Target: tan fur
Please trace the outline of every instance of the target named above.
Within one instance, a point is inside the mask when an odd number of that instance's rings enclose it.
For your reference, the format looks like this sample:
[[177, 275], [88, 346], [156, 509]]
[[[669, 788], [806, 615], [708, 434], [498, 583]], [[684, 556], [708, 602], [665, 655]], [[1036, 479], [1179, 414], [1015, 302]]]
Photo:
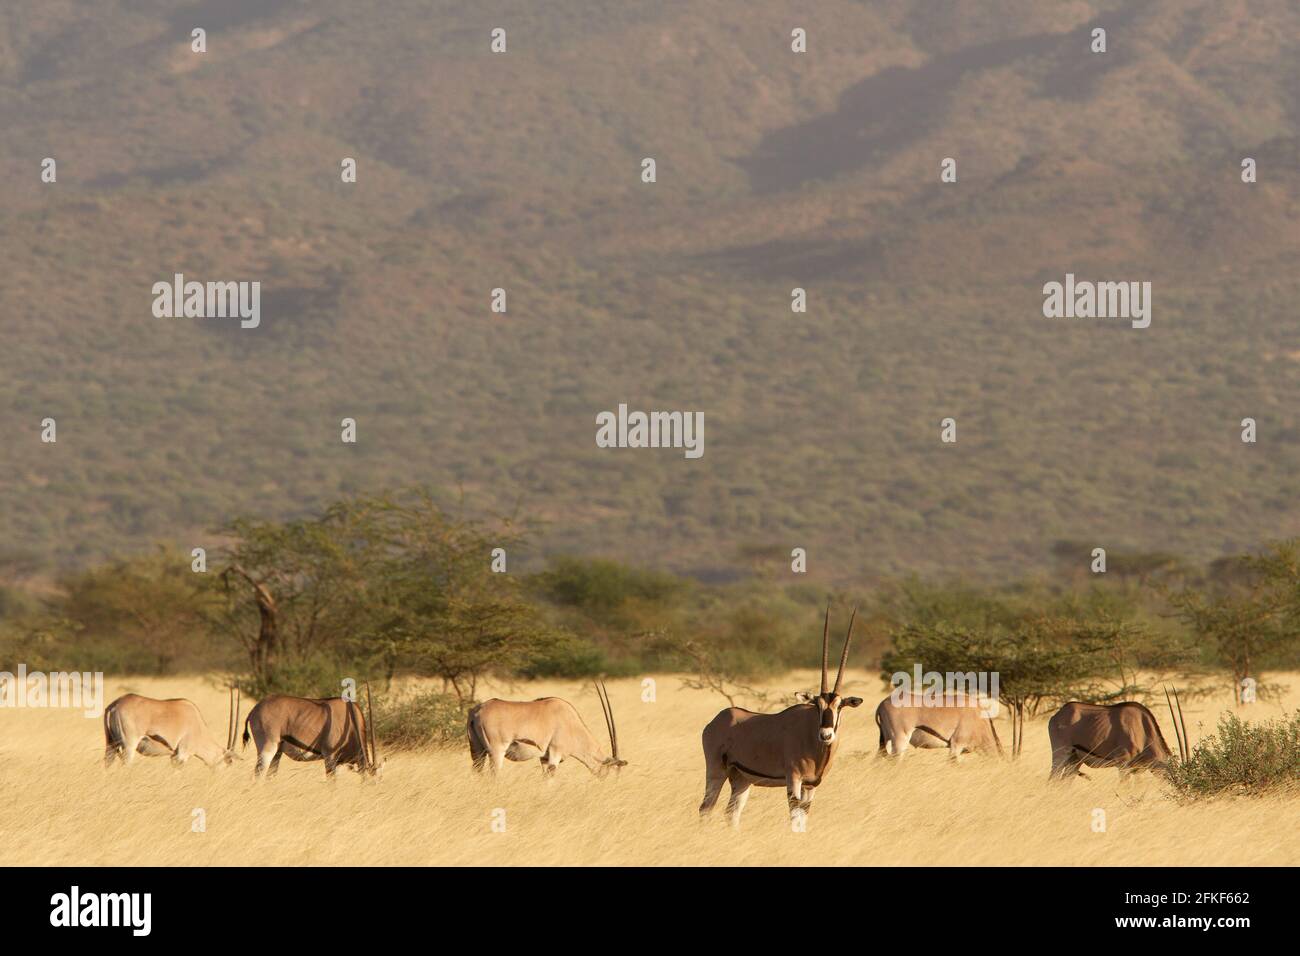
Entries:
[[905, 695], [901, 703], [891, 694], [878, 705], [875, 716], [880, 729], [879, 753], [884, 754], [890, 747], [894, 756], [901, 758], [909, 747], [926, 749], [947, 748], [955, 761], [964, 752], [979, 752], [1001, 754], [1001, 747], [991, 720], [986, 716], [987, 706], [981, 703], [927, 705], [920, 693]]
[[171, 756], [174, 764], [183, 765], [192, 755], [211, 767], [230, 762], [232, 755], [210, 732], [196, 705], [184, 698], [160, 700], [127, 693], [113, 701], [104, 711], [105, 767], [110, 766], [120, 757], [127, 766], [132, 764], [137, 753], [149, 756]]
[[506, 759], [519, 762], [540, 758], [544, 771], [552, 774], [564, 759], [571, 757], [598, 775], [626, 763], [607, 754], [600, 743], [587, 727], [573, 705], [558, 697], [547, 697], [529, 701], [512, 701], [493, 698], [473, 707], [467, 717], [467, 733], [474, 769], [481, 772], [489, 762], [494, 772], [501, 770]]

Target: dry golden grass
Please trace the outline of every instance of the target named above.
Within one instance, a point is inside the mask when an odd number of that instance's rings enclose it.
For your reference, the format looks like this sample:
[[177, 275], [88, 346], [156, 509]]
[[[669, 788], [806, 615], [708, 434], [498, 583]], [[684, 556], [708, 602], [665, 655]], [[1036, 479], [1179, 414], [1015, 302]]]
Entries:
[[[874, 758], [877, 737], [870, 705], [848, 713], [837, 763], [818, 793], [805, 833], [790, 831], [783, 789], [754, 789], [739, 833], [726, 828], [720, 803], [714, 819], [703, 825], [696, 818], [704, 779], [698, 732], [722, 704], [716, 696], [679, 689], [676, 678], [657, 679], [657, 702], [642, 704], [639, 681], [618, 681], [609, 685], [628, 766], [619, 777], [597, 780], [577, 764], [565, 764], [552, 782], [543, 781], [538, 763], [508, 764], [499, 779], [472, 776], [467, 750], [390, 755], [383, 780], [375, 784], [349, 772], [328, 783], [321, 764], [283, 764], [277, 780], [254, 784], [251, 759], [212, 773], [195, 761], [176, 771], [165, 758], [140, 759], [132, 769], [103, 770], [101, 723], [67, 710], [0, 710], [0, 832], [7, 864], [124, 865], [382, 865], [405, 864], [568, 865], [851, 864], [1294, 865], [1300, 861], [1300, 798], [1226, 799], [1189, 807], [1176, 805], [1148, 773], [1122, 783], [1116, 771], [1093, 771], [1091, 780], [1049, 787], [1046, 721], [1032, 721], [1019, 763], [972, 757], [953, 767], [941, 752], [911, 753], [900, 766]], [[197, 702], [220, 737], [226, 727], [225, 692], [200, 677], [111, 682], [105, 699], [130, 690], [157, 697], [188, 696]], [[602, 726], [595, 696], [574, 682], [545, 682], [511, 688], [515, 699], [555, 694], [573, 699], [592, 728]], [[1211, 731], [1227, 695], [1189, 705], [1186, 718], [1194, 738]], [[1300, 704], [1292, 690], [1281, 703], [1258, 704], [1250, 716], [1260, 720]], [[853, 691], [873, 702], [877, 685], [862, 674]], [[795, 689], [815, 682], [815, 675], [792, 675], [779, 685]], [[206, 832], [191, 832], [192, 811], [200, 807], [206, 813]], [[1095, 807], [1106, 811], [1106, 833], [1091, 829]], [[495, 809], [505, 810], [506, 832], [491, 829]], [[1300, 675], [1283, 675], [1292, 688]]]

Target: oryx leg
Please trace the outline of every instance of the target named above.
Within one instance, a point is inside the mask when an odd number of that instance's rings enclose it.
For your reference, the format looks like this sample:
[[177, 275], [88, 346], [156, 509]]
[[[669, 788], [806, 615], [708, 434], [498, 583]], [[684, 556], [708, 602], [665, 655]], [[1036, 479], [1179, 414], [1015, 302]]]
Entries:
[[1079, 773], [1082, 762], [1082, 758], [1071, 748], [1063, 748], [1053, 751], [1051, 769], [1048, 780], [1066, 780]]
[[[706, 779], [704, 797], [699, 809], [700, 818], [708, 816], [715, 806], [720, 794], [722, 786], [728, 779], [728, 774], [725, 767], [720, 762], [706, 761]], [[734, 796], [734, 782], [733, 784], [733, 800]]]
[[799, 809], [806, 815], [810, 810], [816, 790], [816, 787], [804, 787]]
[[895, 758], [901, 759], [911, 744], [911, 734], [903, 733], [896, 733], [890, 742], [892, 746], [892, 753]]
[[805, 787], [801, 778], [792, 774], [787, 779], [787, 796], [789, 809], [791, 829], [796, 832], [803, 832], [806, 827], [807, 817], [811, 804], [814, 787]]
[[130, 736], [123, 739], [123, 760], [126, 765], [130, 766], [134, 763], [138, 749], [144, 737], [142, 736]]
[[788, 804], [792, 818], [802, 809], [803, 801], [803, 789], [802, 778], [794, 774], [787, 775], [787, 792]]
[[273, 776], [278, 769], [282, 749], [279, 741], [272, 741], [268, 739], [258, 746], [258, 758], [255, 767], [255, 778], [262, 776], [265, 770], [267, 777]]
[[733, 771], [728, 778], [730, 785], [730, 795], [727, 807], [727, 814], [732, 827], [738, 828], [743, 810], [747, 802], [752, 783], [745, 779], [739, 772]]
[[563, 754], [552, 748], [548, 747], [542, 754], [540, 759], [543, 769], [544, 779], [551, 779], [554, 775], [560, 764], [563, 760]]

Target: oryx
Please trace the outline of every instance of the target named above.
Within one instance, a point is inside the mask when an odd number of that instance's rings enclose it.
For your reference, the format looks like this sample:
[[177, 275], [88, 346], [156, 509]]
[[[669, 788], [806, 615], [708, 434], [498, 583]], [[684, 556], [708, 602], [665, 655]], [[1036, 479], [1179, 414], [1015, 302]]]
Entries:
[[908, 748], [947, 748], [955, 762], [965, 752], [1003, 753], [993, 720], [995, 702], [984, 697], [958, 703], [928, 703], [922, 692], [889, 695], [876, 707], [875, 718], [880, 731], [878, 753], [883, 756], [890, 749], [895, 757], [901, 758]]
[[724, 708], [704, 729], [702, 735], [706, 774], [704, 799], [699, 808], [701, 818], [710, 813], [716, 803], [724, 782], [730, 782], [730, 797], [727, 809], [732, 825], [737, 826], [751, 786], [786, 787], [792, 822], [799, 819], [809, 811], [816, 787], [825, 780], [838, 745], [840, 717], [843, 707], [859, 707], [862, 698], [839, 696], [857, 608], [851, 617], [833, 690], [827, 690], [829, 605], [824, 624], [820, 693], [809, 702], [796, 704], [777, 714], [763, 714], [736, 707]]
[[466, 729], [474, 771], [482, 771], [489, 760], [494, 771], [499, 771], [506, 759], [519, 762], [540, 758], [545, 775], [553, 774], [563, 760], [570, 756], [598, 776], [626, 765], [627, 761], [619, 759], [616, 729], [607, 691], [603, 682], [596, 683], [610, 741], [610, 754], [606, 755], [571, 703], [560, 698], [550, 697], [528, 701], [488, 700], [472, 707], [468, 714]]
[[148, 756], [170, 756], [176, 766], [183, 765], [190, 756], [196, 757], [210, 767], [232, 762], [236, 757], [234, 746], [238, 723], [239, 693], [233, 686], [230, 690], [230, 714], [225, 748], [212, 735], [196, 705], [187, 699], [154, 699], [131, 693], [121, 696], [108, 705], [103, 714], [105, 742], [105, 766], [109, 768], [119, 756], [129, 767], [138, 753]]
[[307, 699], [282, 695], [275, 695], [262, 700], [248, 714], [242, 739], [246, 748], [251, 734], [258, 756], [254, 777], [266, 771], [268, 776], [276, 773], [282, 755], [296, 761], [324, 760], [327, 776], [333, 776], [340, 763], [364, 774], [379, 776], [384, 763], [378, 759], [369, 689], [367, 684], [367, 706], [371, 713], [365, 716], [357, 702], [345, 698]]
[[[1049, 779], [1063, 779], [1082, 774], [1081, 767], [1117, 767], [1124, 771], [1166, 768], [1171, 762], [1172, 754], [1165, 741], [1153, 713], [1144, 705], [1134, 702], [1105, 705], [1073, 701], [1064, 705], [1047, 723], [1052, 751], [1052, 766]], [[1185, 725], [1180, 732], [1178, 719], [1174, 718], [1174, 726], [1179, 735], [1180, 751], [1186, 760]]]

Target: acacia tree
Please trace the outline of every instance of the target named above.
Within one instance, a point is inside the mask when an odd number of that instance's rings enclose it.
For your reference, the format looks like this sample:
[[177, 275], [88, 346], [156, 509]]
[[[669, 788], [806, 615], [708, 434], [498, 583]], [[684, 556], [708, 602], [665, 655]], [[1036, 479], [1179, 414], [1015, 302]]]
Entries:
[[525, 530], [506, 518], [489, 527], [445, 513], [422, 488], [368, 500], [378, 557], [371, 566], [366, 628], [356, 634], [356, 643], [378, 660], [389, 678], [397, 668], [441, 678], [463, 705], [474, 699], [481, 678], [491, 671], [521, 671], [541, 655], [563, 643], [565, 635], [545, 623], [535, 607], [524, 598], [518, 576], [491, 571], [493, 549], [504, 549], [507, 555], [525, 541]]
[[228, 602], [219, 617], [225, 629], [241, 642], [248, 654], [254, 680], [263, 690], [280, 686], [283, 670], [339, 654], [365, 618], [368, 583], [378, 559], [372, 514], [365, 501], [350, 500], [334, 505], [320, 515], [281, 523], [240, 518], [223, 530], [236, 540], [222, 555], [220, 576]]
[[1300, 628], [1300, 542], [1293, 540], [1273, 544], [1260, 554], [1237, 556], [1215, 562], [1214, 573], [1199, 587], [1186, 587], [1176, 592], [1162, 591], [1179, 618], [1190, 627], [1204, 645], [1213, 650], [1218, 662], [1232, 674], [1235, 700], [1240, 705], [1247, 678], [1260, 682], [1262, 664], [1270, 654], [1294, 640]]

